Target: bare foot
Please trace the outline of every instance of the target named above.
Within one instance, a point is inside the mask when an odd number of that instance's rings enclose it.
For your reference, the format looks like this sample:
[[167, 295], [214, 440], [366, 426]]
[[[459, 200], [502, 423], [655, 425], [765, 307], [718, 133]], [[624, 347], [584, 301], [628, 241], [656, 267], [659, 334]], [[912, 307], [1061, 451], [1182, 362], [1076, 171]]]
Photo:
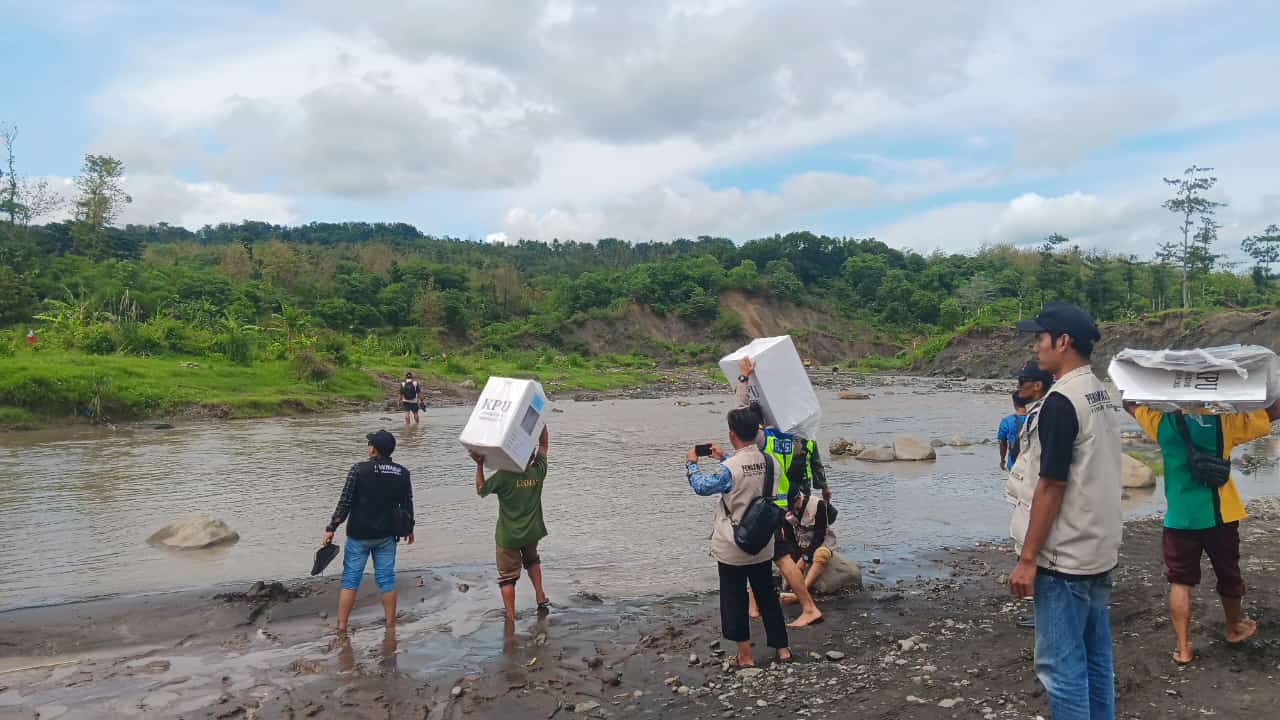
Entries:
[[787, 627], [796, 628], [800, 628], [805, 627], [823, 622], [823, 617], [820, 611], [816, 611], [802, 613], [795, 621], [788, 623]]
[[1175, 650], [1172, 656], [1174, 663], [1181, 666], [1188, 665], [1193, 662], [1195, 658], [1195, 653], [1189, 645], [1187, 648]]
[[1229, 643], [1237, 644], [1242, 642], [1253, 636], [1257, 630], [1257, 625], [1256, 621], [1250, 618], [1244, 618], [1234, 625], [1226, 627], [1226, 638]]
[[782, 605], [787, 606], [797, 604], [799, 601], [797, 597], [794, 593], [780, 593], [779, 597]]

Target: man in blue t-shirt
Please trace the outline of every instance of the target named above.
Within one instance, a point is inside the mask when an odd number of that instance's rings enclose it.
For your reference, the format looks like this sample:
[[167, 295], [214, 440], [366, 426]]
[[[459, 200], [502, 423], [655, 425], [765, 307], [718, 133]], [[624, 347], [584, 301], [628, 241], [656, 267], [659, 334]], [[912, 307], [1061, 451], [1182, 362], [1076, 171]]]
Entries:
[[1020, 450], [1019, 437], [1029, 408], [1044, 399], [1054, 382], [1053, 375], [1041, 369], [1033, 359], [1012, 373], [1018, 384], [1013, 396], [1015, 414], [1005, 417], [1001, 422], [997, 439], [999, 439], [1001, 470], [1011, 470]]
[[1027, 403], [1016, 390], [1012, 395], [1015, 412], [1006, 416], [1001, 420], [998, 430], [997, 439], [999, 443], [1000, 459], [1000, 468], [1005, 471], [1009, 470], [1016, 460], [1018, 452], [1018, 438], [1026, 418], [1027, 412]]

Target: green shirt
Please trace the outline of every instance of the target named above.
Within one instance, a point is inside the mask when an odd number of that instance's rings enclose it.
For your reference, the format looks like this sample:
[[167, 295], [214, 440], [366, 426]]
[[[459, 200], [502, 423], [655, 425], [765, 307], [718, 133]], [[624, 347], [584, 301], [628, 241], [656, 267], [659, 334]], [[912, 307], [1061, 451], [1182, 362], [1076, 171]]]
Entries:
[[541, 498], [547, 470], [547, 458], [539, 453], [523, 473], [501, 470], [486, 480], [480, 490], [480, 496], [497, 495], [499, 499], [499, 512], [495, 534], [495, 542], [500, 548], [519, 549], [537, 542], [548, 535], [544, 524]]
[[[1165, 516], [1165, 526], [1172, 529], [1191, 530], [1207, 529], [1244, 519], [1246, 512], [1233, 479], [1217, 490], [1205, 487], [1194, 480], [1188, 467], [1185, 443], [1176, 427], [1174, 416], [1146, 407], [1138, 407], [1133, 415], [1147, 436], [1158, 443], [1163, 454], [1165, 494], [1168, 506]], [[1264, 409], [1250, 412], [1217, 416], [1205, 415], [1202, 423], [1190, 417], [1186, 420], [1191, 440], [1199, 451], [1217, 453], [1221, 436], [1221, 458], [1230, 459], [1233, 447], [1269, 435], [1271, 421]]]

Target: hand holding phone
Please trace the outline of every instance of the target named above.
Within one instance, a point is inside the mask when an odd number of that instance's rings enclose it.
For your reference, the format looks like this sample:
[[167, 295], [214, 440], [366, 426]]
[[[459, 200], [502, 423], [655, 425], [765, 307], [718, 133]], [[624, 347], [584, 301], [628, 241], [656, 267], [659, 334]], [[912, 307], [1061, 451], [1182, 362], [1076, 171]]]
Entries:
[[712, 443], [707, 443], [705, 444], [701, 444], [694, 446], [695, 454], [699, 457], [709, 457], [712, 453]]

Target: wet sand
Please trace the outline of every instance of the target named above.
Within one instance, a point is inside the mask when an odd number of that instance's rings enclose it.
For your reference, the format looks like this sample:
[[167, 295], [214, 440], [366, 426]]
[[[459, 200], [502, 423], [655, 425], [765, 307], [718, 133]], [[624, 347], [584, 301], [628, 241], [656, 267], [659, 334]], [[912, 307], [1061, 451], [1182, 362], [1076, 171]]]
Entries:
[[[13, 611], [0, 615], [0, 717], [369, 718], [734, 717], [777, 718], [1033, 718], [1047, 715], [1047, 705], [1031, 669], [1032, 632], [1015, 625], [1029, 607], [1009, 598], [1002, 582], [1014, 562], [1006, 546], [983, 544], [922, 559], [916, 578], [881, 584], [867, 566], [868, 590], [821, 600], [827, 623], [791, 633], [798, 663], [733, 673], [721, 665], [729, 644], [720, 645], [717, 598], [712, 594], [636, 602], [578, 596], [561, 598], [547, 619], [523, 614], [512, 637], [504, 638], [496, 593], [488, 583], [462, 589], [455, 578], [427, 572], [401, 574], [401, 621], [396, 640], [388, 643], [372, 591], [362, 595], [349, 645], [331, 632], [337, 580], [330, 578], [294, 585], [295, 599], [216, 598], [206, 591]], [[1222, 640], [1223, 621], [1210, 581], [1196, 590], [1192, 636], [1200, 659], [1183, 669], [1172, 663], [1157, 519], [1129, 522], [1112, 600], [1120, 718], [1266, 718], [1280, 699], [1280, 501], [1251, 504], [1252, 517], [1242, 527], [1242, 564], [1250, 589], [1246, 605], [1261, 626], [1257, 637], [1239, 647]], [[419, 621], [472, 601], [492, 608], [469, 633], [450, 630], [466, 640], [447, 640], [440, 627], [424, 627]], [[466, 656], [449, 657], [459, 642], [471, 646]], [[761, 647], [758, 662], [772, 656]]]

